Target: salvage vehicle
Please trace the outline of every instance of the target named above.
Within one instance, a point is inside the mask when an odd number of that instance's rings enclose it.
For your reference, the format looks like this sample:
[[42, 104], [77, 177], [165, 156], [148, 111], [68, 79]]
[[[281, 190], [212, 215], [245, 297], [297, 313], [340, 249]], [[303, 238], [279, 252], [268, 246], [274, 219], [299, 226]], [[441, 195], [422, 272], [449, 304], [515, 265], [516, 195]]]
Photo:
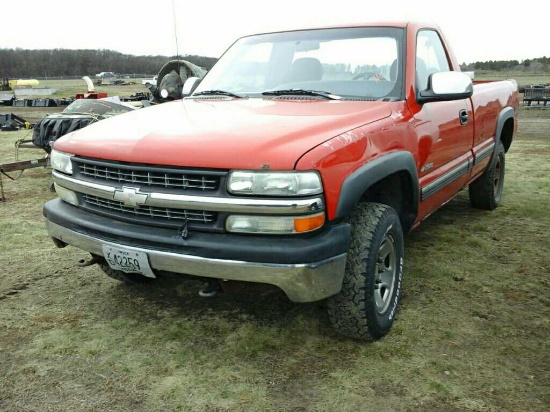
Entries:
[[33, 132], [32, 142], [36, 147], [40, 147], [50, 154], [53, 142], [66, 134], [89, 125], [95, 122], [136, 109], [137, 108], [120, 101], [119, 97], [111, 98], [106, 98], [97, 99], [87, 99], [85, 98], [76, 100], [70, 104], [61, 113], [53, 113], [42, 118], [34, 127]]
[[518, 94], [515, 80], [477, 83], [461, 71], [448, 42], [436, 25], [408, 22], [344, 26], [259, 34], [238, 39], [200, 82], [188, 78], [183, 89], [191, 95], [160, 105], [116, 116], [66, 135], [55, 142], [51, 157], [57, 198], [46, 203], [43, 210], [49, 234], [58, 247], [71, 245], [91, 253], [89, 264], [97, 263], [107, 275], [124, 282], [135, 282], [167, 272], [213, 279], [212, 284], [234, 281], [257, 282], [278, 286], [294, 303], [325, 300], [331, 322], [339, 333], [355, 339], [380, 339], [392, 328], [402, 291], [404, 267], [404, 235], [467, 187], [473, 207], [488, 210], [496, 208], [502, 199], [505, 171], [505, 154], [510, 148], [517, 128]]

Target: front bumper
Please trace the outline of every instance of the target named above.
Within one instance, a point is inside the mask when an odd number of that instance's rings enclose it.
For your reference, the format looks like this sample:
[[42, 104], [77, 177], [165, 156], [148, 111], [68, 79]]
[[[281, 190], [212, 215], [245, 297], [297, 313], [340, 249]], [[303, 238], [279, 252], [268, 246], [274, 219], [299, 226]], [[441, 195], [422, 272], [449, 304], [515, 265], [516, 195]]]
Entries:
[[295, 237], [253, 236], [207, 233], [191, 233], [187, 239], [182, 239], [175, 230], [142, 226], [113, 220], [91, 213], [70, 205], [57, 198], [46, 203], [43, 210], [49, 236], [96, 255], [103, 256], [102, 245], [118, 246], [147, 253], [152, 269], [205, 277], [272, 284], [282, 289], [293, 302], [309, 302], [323, 299], [340, 291], [345, 267], [350, 229], [348, 224], [337, 224], [310, 236]]

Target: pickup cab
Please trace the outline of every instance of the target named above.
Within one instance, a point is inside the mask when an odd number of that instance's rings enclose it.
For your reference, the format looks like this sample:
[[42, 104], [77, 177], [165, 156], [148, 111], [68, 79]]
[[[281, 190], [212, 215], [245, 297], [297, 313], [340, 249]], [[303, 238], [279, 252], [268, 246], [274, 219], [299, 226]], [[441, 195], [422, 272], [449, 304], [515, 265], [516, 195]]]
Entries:
[[187, 79], [184, 89], [195, 89], [184, 98], [113, 117], [61, 137], [55, 142], [51, 157], [54, 184], [59, 197], [44, 204], [47, 230], [57, 247], [74, 246], [92, 254], [89, 263], [97, 263], [106, 274], [121, 281], [134, 282], [169, 272], [210, 279], [223, 285], [225, 281], [259, 282], [278, 286], [294, 303], [325, 300], [331, 322], [341, 334], [358, 339], [379, 339], [392, 328], [402, 291], [404, 267], [404, 235], [466, 187], [473, 207], [494, 210], [502, 199], [506, 156], [517, 128], [518, 95], [515, 80], [475, 84], [460, 68], [447, 41], [436, 24], [406, 23], [375, 23], [251, 35], [235, 41], [197, 86], [196, 79]]

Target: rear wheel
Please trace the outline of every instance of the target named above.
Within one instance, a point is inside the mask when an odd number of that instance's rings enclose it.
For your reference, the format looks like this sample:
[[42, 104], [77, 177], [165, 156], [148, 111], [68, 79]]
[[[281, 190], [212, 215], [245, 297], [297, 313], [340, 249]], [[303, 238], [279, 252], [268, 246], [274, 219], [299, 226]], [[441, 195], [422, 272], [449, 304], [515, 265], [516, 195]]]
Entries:
[[136, 284], [149, 282], [151, 279], [137, 273], [125, 273], [125, 272], [113, 269], [106, 264], [101, 264], [97, 264], [105, 274], [114, 279], [127, 284]]
[[477, 209], [491, 210], [495, 209], [501, 201], [504, 186], [505, 164], [505, 152], [503, 144], [499, 141], [495, 150], [492, 161], [487, 169], [482, 175], [469, 185], [469, 194], [471, 205]]
[[341, 291], [328, 299], [328, 311], [331, 322], [338, 332], [351, 338], [375, 340], [384, 336], [390, 329], [394, 321], [401, 292], [404, 251], [403, 235], [399, 218], [395, 210], [388, 206], [375, 203], [358, 204], [350, 219], [351, 227], [351, 237], [343, 283]]

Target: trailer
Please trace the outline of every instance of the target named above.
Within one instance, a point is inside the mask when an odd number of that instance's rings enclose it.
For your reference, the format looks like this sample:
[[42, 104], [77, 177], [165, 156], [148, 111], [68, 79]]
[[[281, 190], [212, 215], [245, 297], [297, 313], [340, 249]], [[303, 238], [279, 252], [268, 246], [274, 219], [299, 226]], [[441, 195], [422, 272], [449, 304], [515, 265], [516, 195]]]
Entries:
[[[21, 175], [23, 171], [28, 169], [42, 167], [46, 167], [50, 165], [49, 156], [45, 156], [47, 157], [42, 158], [23, 161], [18, 161], [4, 164], [0, 164], [0, 201], [5, 203], [6, 199], [3, 186], [3, 175], [11, 180], [17, 180]], [[16, 177], [11, 176], [9, 173], [18, 171], [22, 172]]]
[[[3, 176], [11, 180], [17, 180], [22, 174], [24, 170], [41, 167], [47, 167], [50, 165], [49, 152], [42, 147], [35, 144], [33, 140], [24, 137], [15, 143], [15, 161], [7, 163], [0, 163], [0, 201], [5, 203], [6, 199], [3, 186]], [[19, 160], [19, 149], [33, 149], [47, 152], [41, 157], [29, 160]], [[0, 121], [3, 117], [9, 121], [4, 125], [10, 125], [10, 122], [17, 122], [17, 127], [20, 125], [25, 128], [29, 129], [35, 126], [19, 117], [12, 114], [9, 115], [0, 115]], [[16, 177], [12, 172], [19, 172]], [[2, 130], [10, 130], [3, 127]]]

